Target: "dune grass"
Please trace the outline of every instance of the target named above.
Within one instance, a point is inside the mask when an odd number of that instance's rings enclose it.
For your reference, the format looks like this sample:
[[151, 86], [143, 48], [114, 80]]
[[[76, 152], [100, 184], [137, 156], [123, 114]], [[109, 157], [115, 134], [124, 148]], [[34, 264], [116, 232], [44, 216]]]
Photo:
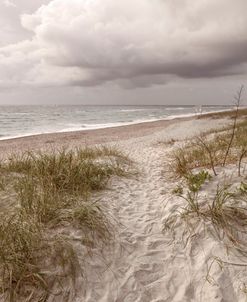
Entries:
[[50, 154], [28, 152], [20, 155], [15, 154], [10, 157], [8, 163], [1, 168], [8, 172], [12, 172], [21, 173], [34, 178], [41, 184], [44, 186], [53, 186], [57, 191], [72, 194], [83, 194], [90, 191], [100, 189], [104, 187], [109, 177], [113, 174], [119, 175], [123, 174], [122, 164], [128, 162], [126, 158], [115, 150], [104, 147], [105, 148], [88, 149], [78, 149], [74, 151], [70, 151], [62, 150], [58, 153], [54, 152]]
[[177, 224], [183, 223], [184, 228], [188, 234], [189, 238], [193, 234], [200, 221], [203, 222], [204, 226], [210, 234], [216, 236], [217, 239], [221, 241], [224, 239], [227, 244], [231, 243], [234, 248], [247, 256], [246, 242], [247, 236], [247, 189], [246, 191], [247, 183], [242, 182], [241, 186], [232, 191], [230, 186], [218, 186], [213, 199], [207, 198], [202, 201], [198, 197], [198, 192], [187, 191], [186, 194], [178, 193], [177, 195], [183, 198], [186, 202], [186, 204], [181, 211], [172, 214], [165, 220], [164, 229], [166, 231], [173, 231]]
[[0, 292], [5, 301], [46, 301], [49, 295], [60, 295], [63, 302], [63, 289], [53, 292], [54, 284], [61, 285], [68, 279], [75, 282], [75, 275], [83, 272], [82, 264], [78, 260], [72, 239], [58, 231], [63, 228], [80, 230], [82, 235], [81, 242], [88, 243], [88, 246], [99, 240], [107, 241], [111, 237], [110, 224], [108, 218], [97, 202], [89, 201], [92, 193], [106, 188], [108, 181], [113, 175], [122, 176], [127, 176], [131, 162], [127, 157], [114, 148], [100, 147], [102, 148], [86, 148], [74, 150], [63, 150], [48, 153], [40, 152], [36, 153], [32, 152], [11, 155], [8, 160], [1, 163], [0, 170], [1, 180], [1, 190], [4, 190], [5, 199], [14, 204], [10, 211], [3, 210], [0, 214], [0, 240], [1, 244], [0, 259]]
[[[220, 167], [225, 163], [223, 162], [230, 139], [231, 138], [232, 130], [231, 126], [212, 130], [204, 133], [188, 142], [183, 146], [178, 148], [173, 152], [171, 169], [178, 178], [183, 177], [191, 173], [195, 168], [206, 168], [211, 169], [214, 174], [217, 174], [217, 166]], [[241, 164], [244, 158], [247, 158], [247, 120], [244, 120], [237, 123], [232, 145], [226, 159], [226, 164], [237, 163], [239, 164], [239, 171], [241, 168]]]
[[[197, 226], [201, 224], [208, 230], [210, 234], [214, 234], [221, 242], [223, 241], [243, 254], [247, 256], [246, 242], [247, 238], [247, 195], [246, 172], [247, 144], [247, 119], [242, 117], [246, 115], [246, 110], [242, 110], [240, 116], [237, 115], [238, 111], [229, 113], [225, 113], [233, 117], [233, 122], [225, 127], [210, 130], [194, 138], [190, 141], [175, 149], [171, 155], [171, 170], [175, 178], [179, 181], [177, 186], [171, 192], [186, 202], [184, 205], [166, 219], [164, 225], [164, 230], [174, 232], [177, 226], [183, 224], [184, 228], [184, 234], [187, 234], [187, 238], [192, 238], [196, 231]], [[230, 168], [232, 182], [227, 185], [222, 183], [224, 179], [218, 178], [218, 174], [224, 175], [224, 172]], [[226, 116], [220, 113], [219, 117]]]

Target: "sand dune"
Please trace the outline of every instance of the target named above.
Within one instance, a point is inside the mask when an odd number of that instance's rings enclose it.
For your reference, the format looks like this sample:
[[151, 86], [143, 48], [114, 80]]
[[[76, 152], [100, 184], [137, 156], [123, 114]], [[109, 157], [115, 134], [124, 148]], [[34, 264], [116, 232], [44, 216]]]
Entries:
[[[225, 259], [226, 253], [218, 243], [208, 236], [199, 231], [198, 238], [185, 246], [180, 240], [183, 229], [179, 229], [175, 239], [162, 232], [164, 218], [176, 209], [179, 205], [176, 199], [171, 193], [171, 189], [174, 185], [170, 178], [169, 172], [164, 168], [169, 164], [169, 156], [172, 146], [160, 143], [170, 139], [183, 140], [217, 125], [222, 124], [220, 120], [208, 122], [208, 120], [198, 121], [193, 120], [171, 125], [162, 131], [156, 132], [151, 135], [118, 143], [118, 147], [125, 150], [135, 162], [140, 172], [140, 176], [129, 179], [114, 180], [110, 191], [104, 193], [102, 201], [117, 223], [116, 234], [116, 241], [108, 248], [103, 251], [101, 263], [98, 250], [89, 262], [86, 271], [87, 275], [86, 294], [85, 301], [117, 302], [131, 302], [200, 301], [245, 301], [246, 296], [239, 288], [241, 282], [236, 275], [239, 271], [228, 269], [221, 270], [219, 266], [213, 264], [210, 271], [216, 280], [210, 284], [206, 280], [208, 266], [212, 256], [219, 255]], [[76, 301], [84, 301], [80, 296]]]
[[[84, 277], [77, 280], [76, 291], [76, 298], [67, 298], [72, 302], [183, 302], [216, 301], [220, 302], [246, 301], [246, 289], [244, 281], [247, 276], [247, 271], [244, 265], [245, 259], [228, 252], [222, 241], [216, 240], [198, 224], [192, 240], [188, 241], [182, 225], [177, 227], [173, 233], [163, 233], [164, 222], [167, 217], [183, 206], [183, 201], [170, 192], [176, 185], [176, 181], [172, 180], [169, 169], [170, 155], [174, 147], [183, 144], [184, 140], [188, 139], [202, 132], [228, 123], [225, 119], [186, 119], [178, 122], [174, 121], [163, 125], [159, 123], [154, 127], [145, 125], [143, 133], [139, 124], [139, 136], [127, 127], [120, 130], [113, 129], [113, 141], [105, 132], [105, 143], [116, 146], [127, 154], [134, 162], [134, 167], [139, 173], [127, 178], [114, 177], [106, 190], [94, 196], [95, 200], [98, 199], [112, 221], [114, 236], [111, 242], [107, 245], [97, 245], [93, 248], [91, 257], [85, 257], [85, 248], [81, 243], [77, 243], [77, 250], [85, 266]], [[5, 143], [2, 148], [11, 146], [24, 148], [25, 141], [30, 142], [25, 146], [31, 146], [33, 139], [42, 141], [49, 138], [41, 136], [36, 138], [17, 140]], [[85, 143], [80, 140], [79, 134], [74, 134], [75, 138], [70, 147]], [[221, 267], [217, 261], [218, 257], [225, 261], [241, 265], [228, 265]], [[217, 177], [217, 181], [223, 181], [227, 176], [223, 170]], [[62, 300], [60, 296], [51, 296], [47, 301], [58, 302]], [[96, 140], [92, 135], [92, 143], [103, 143], [97, 131]], [[234, 171], [229, 167], [228, 176]], [[121, 141], [121, 131], [124, 136]], [[176, 141], [171, 145], [170, 140]], [[211, 194], [210, 190], [205, 193]], [[69, 137], [66, 143], [70, 141]]]

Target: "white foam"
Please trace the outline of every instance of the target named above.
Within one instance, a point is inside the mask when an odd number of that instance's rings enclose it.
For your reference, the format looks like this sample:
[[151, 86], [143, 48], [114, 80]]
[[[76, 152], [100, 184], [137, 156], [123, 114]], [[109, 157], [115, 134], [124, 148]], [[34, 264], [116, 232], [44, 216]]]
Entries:
[[2, 137], [0, 137], [0, 141], [3, 140], [8, 140], [18, 138], [34, 136], [44, 134], [60, 133], [71, 132], [82, 131], [93, 130], [109, 128], [113, 128], [122, 126], [139, 124], [141, 123], [145, 123], [166, 120], [172, 120], [176, 119], [196, 116], [200, 115], [204, 115], [210, 113], [229, 111], [233, 109], [221, 109], [223, 110], [211, 111], [206, 111], [202, 113], [195, 113], [179, 114], [175, 115], [165, 116], [158, 118], [136, 119], [135, 121], [121, 122], [112, 123], [92, 124], [73, 124], [71, 123], [67, 125], [69, 126], [60, 130], [54, 129], [53, 129], [45, 131], [40, 131], [42, 132], [37, 131], [31, 132], [24, 134]]

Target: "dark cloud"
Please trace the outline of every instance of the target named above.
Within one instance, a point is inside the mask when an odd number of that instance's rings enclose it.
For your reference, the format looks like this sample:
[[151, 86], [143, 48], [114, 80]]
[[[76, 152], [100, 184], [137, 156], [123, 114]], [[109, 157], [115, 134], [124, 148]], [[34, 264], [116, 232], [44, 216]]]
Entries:
[[[53, 0], [32, 13], [29, 12], [34, 8], [34, 1], [19, 0], [15, 2], [5, 1], [5, 18], [17, 12], [22, 13], [22, 35], [30, 37], [14, 44], [0, 48], [1, 85], [48, 86], [96, 86], [109, 82], [113, 82], [125, 88], [146, 87], [156, 84], [165, 84], [177, 78], [210, 78], [242, 74], [246, 74], [247, 50], [247, 20], [246, 16], [247, 0], [210, 0], [206, 1], [190, 0], [181, 1], [177, 0], [117, 0], [83, 0]], [[26, 5], [26, 10], [19, 10]]]

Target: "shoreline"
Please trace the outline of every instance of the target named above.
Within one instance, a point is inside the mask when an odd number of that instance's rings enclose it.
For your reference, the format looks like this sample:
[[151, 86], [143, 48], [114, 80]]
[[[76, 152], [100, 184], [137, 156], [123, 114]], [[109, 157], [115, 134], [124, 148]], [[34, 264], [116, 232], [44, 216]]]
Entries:
[[[134, 138], [138, 138], [150, 135], [163, 130], [169, 126], [186, 121], [190, 121], [202, 119], [211, 119], [215, 118], [222, 119], [230, 116], [232, 111], [226, 110], [228, 111], [220, 111], [207, 113], [199, 115], [193, 115], [193, 116], [153, 121], [106, 128], [85, 130], [65, 132], [60, 132], [40, 134], [8, 139], [4, 139], [0, 140], [0, 152], [3, 156], [11, 153], [27, 151], [36, 151], [40, 150], [42, 151], [66, 148], [70, 148], [91, 145], [98, 145], [112, 142], [118, 143], [119, 141], [123, 141]], [[246, 108], [242, 109], [245, 115]]]
[[3, 155], [9, 152], [13, 153], [21, 151], [36, 150], [42, 150], [62, 148], [70, 148], [89, 145], [105, 144], [106, 143], [124, 141], [132, 138], [136, 138], [146, 136], [158, 131], [164, 130], [164, 128], [179, 121], [184, 121], [194, 119], [194, 117], [188, 117], [190, 118], [185, 118], [170, 120], [164, 120], [149, 122], [128, 125], [98, 129], [87, 130], [68, 132], [63, 132], [43, 134], [34, 135], [4, 140], [0, 140], [0, 151]]
[[222, 110], [219, 110], [210, 112], [200, 113], [190, 113], [178, 115], [173, 115], [158, 119], [154, 119], [139, 121], [135, 121], [123, 123], [110, 124], [107, 127], [107, 123], [104, 127], [99, 127], [82, 129], [66, 130], [67, 129], [54, 132], [34, 133], [26, 134], [18, 136], [8, 136], [0, 138], [0, 144], [1, 142], [2, 141], [6, 141], [24, 138], [29, 137], [44, 135], [60, 134], [60, 133], [64, 134], [65, 133], [74, 133], [87, 131], [98, 130], [106, 129], [111, 128], [115, 128], [133, 125], [156, 122], [165, 121], [179, 120], [183, 120], [185, 118], [194, 118], [198, 117], [199, 118], [202, 116], [206, 116], [208, 115], [233, 111], [233, 109], [226, 109]]
[[136, 121], [119, 123], [114, 124], [112, 123], [107, 124], [103, 127], [88, 128], [82, 129], [66, 130], [62, 130], [55, 132], [49, 132], [24, 134], [24, 135], [9, 137], [4, 137], [0, 138], [0, 142], [3, 141], [12, 140], [29, 137], [44, 135], [54, 134], [58, 134], [71, 133], [89, 131], [98, 130], [102, 130], [111, 128], [115, 128], [127, 126], [149, 123], [163, 121], [168, 121], [172, 120], [179, 119], [194, 117], [198, 116], [198, 114], [186, 114], [179, 116], [180, 115], [172, 116], [168, 116], [167, 118], [155, 119], [146, 120], [140, 121], [141, 120]]

